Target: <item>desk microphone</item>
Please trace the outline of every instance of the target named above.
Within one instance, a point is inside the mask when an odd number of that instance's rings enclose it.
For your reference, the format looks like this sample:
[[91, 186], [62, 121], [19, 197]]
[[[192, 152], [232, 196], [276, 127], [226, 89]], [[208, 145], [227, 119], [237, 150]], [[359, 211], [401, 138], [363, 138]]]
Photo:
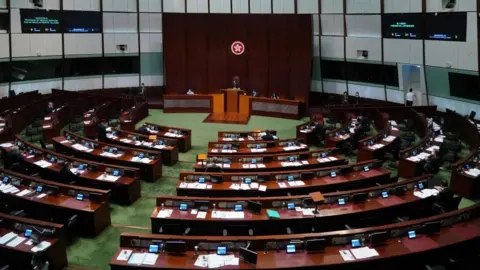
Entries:
[[200, 248], [198, 246], [194, 246], [194, 255], [197, 256], [199, 255], [198, 249]]

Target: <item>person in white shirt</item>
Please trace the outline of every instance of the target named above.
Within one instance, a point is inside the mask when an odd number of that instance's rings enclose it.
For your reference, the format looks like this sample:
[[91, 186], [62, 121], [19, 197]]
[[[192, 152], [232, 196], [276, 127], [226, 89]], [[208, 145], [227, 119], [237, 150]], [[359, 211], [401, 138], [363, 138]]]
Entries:
[[257, 97], [258, 95], [258, 94], [253, 88], [252, 93], [252, 97]]
[[406, 106], [413, 106], [413, 103], [416, 98], [415, 93], [414, 95], [413, 90], [414, 89], [410, 88], [408, 93], [406, 95]]
[[193, 93], [192, 89], [189, 89], [187, 93], [187, 95], [194, 95], [194, 91]]

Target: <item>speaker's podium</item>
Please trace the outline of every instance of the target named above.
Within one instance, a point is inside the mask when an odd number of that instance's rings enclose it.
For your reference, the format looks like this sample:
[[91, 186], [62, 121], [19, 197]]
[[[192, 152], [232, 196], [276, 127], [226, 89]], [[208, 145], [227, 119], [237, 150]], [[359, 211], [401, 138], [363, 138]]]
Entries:
[[246, 91], [238, 89], [222, 89], [220, 94], [213, 94], [213, 111], [203, 122], [221, 123], [240, 124], [247, 124], [250, 117], [249, 108], [249, 97], [244, 95]]

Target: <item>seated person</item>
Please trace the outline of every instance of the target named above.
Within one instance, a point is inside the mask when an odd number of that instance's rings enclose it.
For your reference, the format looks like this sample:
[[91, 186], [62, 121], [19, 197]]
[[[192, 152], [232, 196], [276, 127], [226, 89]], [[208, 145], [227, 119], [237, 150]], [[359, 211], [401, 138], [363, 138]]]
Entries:
[[424, 167], [425, 171], [426, 171], [429, 173], [437, 173], [439, 169], [440, 165], [440, 159], [438, 154], [437, 151], [434, 151], [431, 156], [426, 159]]
[[187, 95], [194, 95], [195, 94], [193, 90], [191, 89], [189, 89], [187, 93]]
[[277, 93], [275, 92], [274, 92], [271, 97], [273, 99], [279, 99], [279, 97]]
[[142, 126], [138, 129], [138, 131], [139, 133], [149, 135], [147, 134], [151, 134], [150, 133], [145, 125], [144, 125]]
[[253, 88], [252, 93], [252, 97], [257, 97], [258, 96], [258, 92], [256, 92]]
[[9, 169], [13, 166], [12, 165], [18, 162], [23, 159], [23, 155], [21, 150], [20, 150], [18, 146], [12, 146], [6, 153], [3, 161], [4, 165], [4, 168]]
[[62, 167], [59, 173], [59, 181], [61, 181], [63, 183], [68, 184], [75, 180], [76, 175], [71, 172], [70, 169], [70, 164], [67, 162], [66, 162], [62, 164]]
[[97, 134], [98, 140], [102, 140], [106, 139], [107, 130], [107, 124], [105, 120], [102, 120], [97, 126]]
[[55, 109], [53, 103], [54, 102], [48, 102], [47, 108], [46, 109], [46, 113], [48, 114], [52, 113]]
[[266, 130], [265, 133], [266, 134], [261, 137], [262, 140], [274, 140], [276, 136], [275, 136], [272, 134], [271, 133], [269, 130]]

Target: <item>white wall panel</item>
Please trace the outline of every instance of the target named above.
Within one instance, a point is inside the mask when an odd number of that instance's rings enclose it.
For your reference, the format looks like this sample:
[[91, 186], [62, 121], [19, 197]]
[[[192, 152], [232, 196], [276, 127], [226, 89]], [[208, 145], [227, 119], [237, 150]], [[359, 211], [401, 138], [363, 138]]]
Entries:
[[346, 58], [353, 59], [358, 59], [357, 50], [368, 50], [368, 59], [364, 60], [373, 61], [382, 61], [381, 46], [382, 38], [370, 38], [350, 37], [346, 37]]
[[210, 13], [231, 13], [231, 1], [229, 0], [210, 0]]
[[322, 82], [320, 81], [312, 80], [311, 83], [311, 91], [314, 92], [322, 92]]
[[405, 95], [403, 91], [392, 89], [388, 89], [388, 88], [386, 89], [387, 95], [387, 101], [401, 104], [405, 104]]
[[[371, 13], [375, 13], [379, 14], [381, 12], [380, 9], [380, 0], [347, 0], [346, 5], [347, 5], [346, 9], [348, 14], [357, 13], [364, 13], [362, 14]], [[403, 1], [407, 1], [405, 0], [400, 0]]]
[[20, 93], [21, 92], [28, 92], [32, 91], [39, 90], [39, 93], [44, 94], [50, 94], [52, 88], [61, 89], [62, 87], [62, 81], [60, 78], [59, 80], [45, 81], [29, 81], [16, 83], [12, 83], [11, 88], [13, 90], [15, 90], [16, 94]]
[[319, 14], [313, 14], [311, 15], [312, 19], [312, 26], [313, 34], [316, 35], [320, 35], [320, 29]]
[[8, 34], [0, 34], [0, 58], [9, 58], [10, 49], [9, 36]]
[[163, 84], [164, 80], [162, 75], [144, 75], [142, 76], [141, 77], [141, 82], [145, 84], [145, 86], [163, 86]]
[[343, 36], [344, 34], [344, 20], [343, 15], [331, 14], [321, 14], [321, 19], [322, 35], [334, 35]]
[[140, 13], [140, 32], [162, 32], [162, 14], [160, 13]]
[[62, 47], [61, 34], [12, 34], [12, 56], [15, 57], [45, 56], [55, 56], [62, 55]]
[[18, 9], [11, 9], [10, 12], [10, 21], [11, 33], [22, 33], [21, 29], [21, 25], [20, 10]]
[[384, 2], [384, 12], [387, 13], [408, 13], [415, 12], [420, 13], [422, 10], [422, 0], [383, 0]]
[[0, 8], [7, 8], [7, 0], [0, 0]]
[[[27, 8], [34, 9], [36, 8], [31, 0], [11, 0], [10, 3], [10, 7], [13, 8]], [[60, 8], [60, 0], [43, 0], [43, 9], [52, 9], [59, 10]]]
[[347, 36], [358, 37], [382, 37], [382, 33], [381, 16], [379, 15], [347, 15], [346, 18]]
[[139, 85], [139, 77], [138, 73], [133, 75], [117, 76], [105, 76], [104, 79], [104, 88], [115, 88], [134, 87], [138, 87]]
[[480, 112], [480, 105], [478, 104], [469, 103], [456, 100], [452, 99], [450, 99], [434, 96], [429, 96], [429, 101], [430, 105], [436, 105], [438, 111], [445, 111], [447, 107], [449, 109], [454, 109], [458, 113], [462, 115], [466, 115], [470, 114], [471, 111], [476, 111], [477, 113], [477, 117], [476, 117], [478, 120], [478, 112]]
[[[7, 85], [0, 85], [0, 97], [8, 96], [9, 86], [7, 82]], [[17, 93], [18, 95], [18, 92]]]
[[313, 56], [320, 56], [320, 48], [319, 50], [320, 42], [320, 36], [316, 35], [314, 36], [313, 37]]
[[344, 82], [331, 81], [327, 80], [324, 79], [323, 82], [324, 91], [325, 93], [342, 94], [342, 96], [344, 92], [347, 91], [346, 83]]
[[162, 34], [152, 33], [141, 33], [140, 36], [140, 46], [141, 52], [163, 52], [163, 39]]
[[[104, 33], [104, 52], [107, 54], [119, 54], [119, 55], [127, 53], [138, 53], [138, 39], [137, 34], [123, 33]], [[127, 48], [125, 52], [118, 50], [117, 45], [127, 45]]]
[[65, 78], [64, 83], [64, 90], [78, 91], [81, 90], [102, 89], [103, 87], [103, 80], [101, 76], [100, 77], [92, 78], [91, 77], [79, 78], [78, 77], [74, 79], [69, 78]]
[[102, 0], [63, 0], [63, 9], [66, 10], [72, 10], [91, 11], [100, 11], [100, 1]]
[[300, 14], [318, 14], [318, 0], [300, 0], [302, 1], [297, 1], [297, 13]]
[[184, 13], [186, 9], [184, 0], [163, 0], [164, 2], [163, 4], [164, 12], [179, 13]]
[[187, 12], [190, 13], [208, 13], [208, 0], [187, 0]]
[[321, 38], [321, 55], [322, 57], [333, 58], [345, 58], [344, 55], [344, 39], [343, 37], [323, 36]]
[[348, 86], [349, 96], [353, 96], [358, 92], [361, 98], [362, 97], [363, 97], [371, 99], [381, 100], [385, 100], [385, 94], [384, 87], [379, 87], [363, 85], [359, 85], [349, 81]]
[[232, 9], [233, 13], [237, 13], [244, 14], [249, 12], [249, 0], [232, 0]]
[[142, 12], [162, 12], [162, 0], [139, 0], [139, 11]]
[[64, 34], [65, 55], [88, 54], [102, 54], [102, 34]]
[[476, 0], [457, 0], [456, 6], [452, 9], [444, 9], [444, 0], [427, 0], [426, 5], [426, 11], [429, 12], [441, 12], [462, 11], [476, 11]]
[[467, 42], [440, 41], [428, 40], [425, 41], [425, 57], [426, 65], [443, 67], [447, 67], [447, 65], [451, 65], [451, 68], [471, 70], [478, 71], [478, 49], [477, 44], [478, 40], [477, 35], [477, 22], [476, 13], [472, 12], [467, 12]]
[[343, 6], [343, 1], [339, 0], [321, 0], [321, 12], [324, 13], [338, 13], [343, 14], [344, 7]]
[[295, 13], [295, 4], [294, 0], [275, 0], [277, 1], [272, 1], [273, 5], [273, 13], [278, 14], [291, 14]]
[[123, 33], [137, 32], [137, 13], [113, 13], [103, 12], [103, 18], [104, 22], [103, 25], [104, 33], [112, 33], [116, 32]]
[[137, 0], [103, 0], [103, 11], [111, 11], [130, 12], [137, 12]]
[[261, 13], [270, 14], [272, 9], [270, 0], [256, 0], [254, 1], [250, 1], [250, 13]]
[[423, 40], [393, 39], [383, 39], [384, 45], [384, 61], [387, 62], [405, 63], [410, 64], [416, 64], [423, 65]]

